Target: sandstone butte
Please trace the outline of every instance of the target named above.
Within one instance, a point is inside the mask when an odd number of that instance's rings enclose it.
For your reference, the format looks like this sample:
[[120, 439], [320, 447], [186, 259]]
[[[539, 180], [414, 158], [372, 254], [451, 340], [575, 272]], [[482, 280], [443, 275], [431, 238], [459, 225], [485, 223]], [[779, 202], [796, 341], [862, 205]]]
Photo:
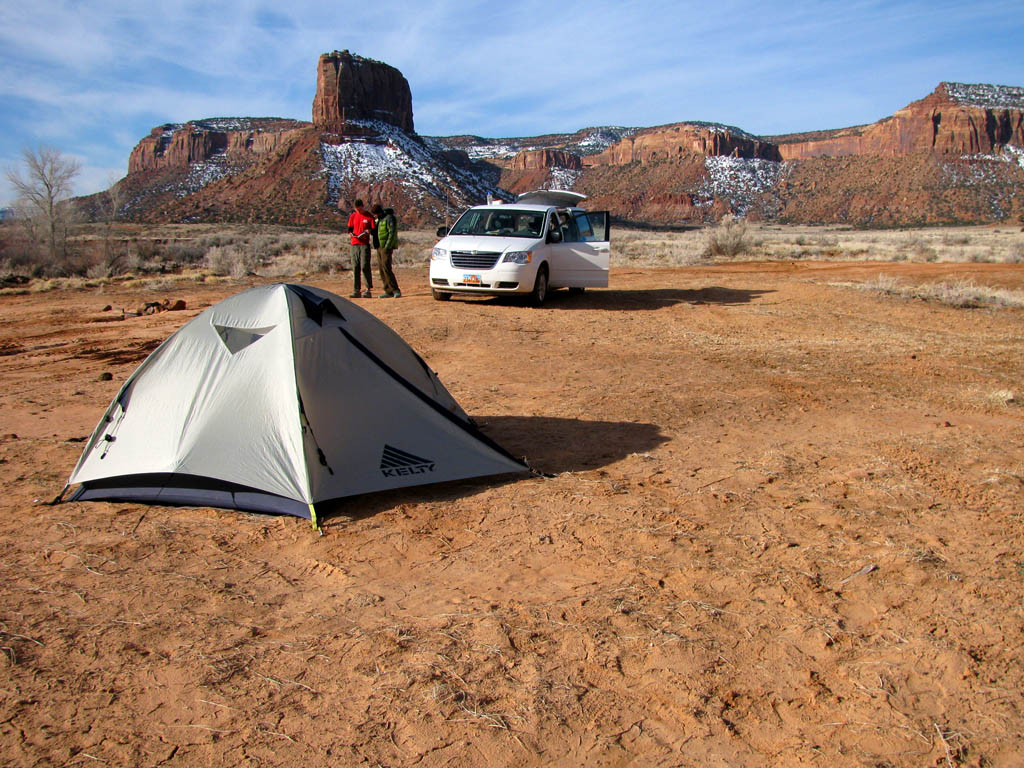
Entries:
[[377, 120], [392, 124], [413, 135], [414, 129], [411, 90], [406, 79], [399, 70], [384, 63], [356, 56], [345, 50], [321, 55], [318, 61], [316, 91], [312, 108], [313, 126], [323, 131], [346, 134], [347, 120]]

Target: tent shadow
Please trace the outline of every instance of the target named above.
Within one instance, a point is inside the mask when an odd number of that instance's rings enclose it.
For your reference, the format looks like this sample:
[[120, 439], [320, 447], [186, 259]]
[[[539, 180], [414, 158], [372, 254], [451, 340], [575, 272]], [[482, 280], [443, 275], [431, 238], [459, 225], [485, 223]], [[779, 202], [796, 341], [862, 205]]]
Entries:
[[515, 457], [525, 457], [531, 466], [541, 472], [557, 474], [563, 472], [589, 470], [610, 464], [632, 454], [650, 451], [668, 440], [667, 436], [662, 435], [658, 425], [646, 423], [591, 421], [577, 419], [535, 416], [482, 416], [477, 419], [480, 429]]
[[[662, 434], [658, 425], [646, 423], [589, 421], [575, 419], [535, 416], [486, 416], [478, 418], [479, 429], [516, 457], [525, 459], [534, 470], [552, 474], [595, 469], [618, 461], [632, 454], [650, 451], [667, 441], [668, 437]], [[344, 498], [318, 504], [318, 514], [328, 522], [337, 518], [363, 519], [403, 504], [454, 500], [475, 494], [486, 488], [491, 488], [519, 481], [524, 475], [508, 474], [481, 477], [436, 484], [417, 486]]]

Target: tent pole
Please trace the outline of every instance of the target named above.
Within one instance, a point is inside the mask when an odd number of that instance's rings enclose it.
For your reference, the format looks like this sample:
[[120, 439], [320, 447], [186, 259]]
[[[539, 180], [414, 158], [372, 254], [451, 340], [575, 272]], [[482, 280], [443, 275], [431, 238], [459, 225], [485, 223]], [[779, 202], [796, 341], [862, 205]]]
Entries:
[[48, 504], [52, 506], [56, 505], [62, 502], [63, 498], [70, 486], [69, 484], [66, 484], [59, 494]]
[[311, 522], [314, 529], [320, 532], [322, 536], [323, 532], [318, 522], [318, 521], [314, 505], [311, 503], [308, 504], [310, 515]]

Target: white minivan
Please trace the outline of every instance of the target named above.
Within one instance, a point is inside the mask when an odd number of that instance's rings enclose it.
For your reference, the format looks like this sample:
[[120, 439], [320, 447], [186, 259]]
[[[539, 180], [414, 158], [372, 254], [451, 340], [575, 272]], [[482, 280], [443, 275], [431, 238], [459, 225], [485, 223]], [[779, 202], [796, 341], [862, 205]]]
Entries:
[[432, 250], [429, 277], [433, 298], [446, 301], [454, 295], [475, 295], [528, 294], [534, 306], [543, 304], [550, 290], [566, 287], [572, 292], [582, 292], [586, 287], [608, 287], [610, 252], [610, 222], [608, 212], [585, 211], [578, 206], [586, 197], [573, 191], [541, 190], [520, 195], [514, 203], [491, 203], [468, 209], [449, 230], [442, 226], [437, 232], [441, 239]]

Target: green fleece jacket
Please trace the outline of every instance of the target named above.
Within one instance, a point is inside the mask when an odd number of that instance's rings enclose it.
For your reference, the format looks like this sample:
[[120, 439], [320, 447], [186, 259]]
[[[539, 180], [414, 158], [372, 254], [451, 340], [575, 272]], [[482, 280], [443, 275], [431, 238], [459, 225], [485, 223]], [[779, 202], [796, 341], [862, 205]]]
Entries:
[[380, 249], [396, 249], [398, 241], [398, 230], [396, 217], [389, 208], [378, 223], [378, 233]]

